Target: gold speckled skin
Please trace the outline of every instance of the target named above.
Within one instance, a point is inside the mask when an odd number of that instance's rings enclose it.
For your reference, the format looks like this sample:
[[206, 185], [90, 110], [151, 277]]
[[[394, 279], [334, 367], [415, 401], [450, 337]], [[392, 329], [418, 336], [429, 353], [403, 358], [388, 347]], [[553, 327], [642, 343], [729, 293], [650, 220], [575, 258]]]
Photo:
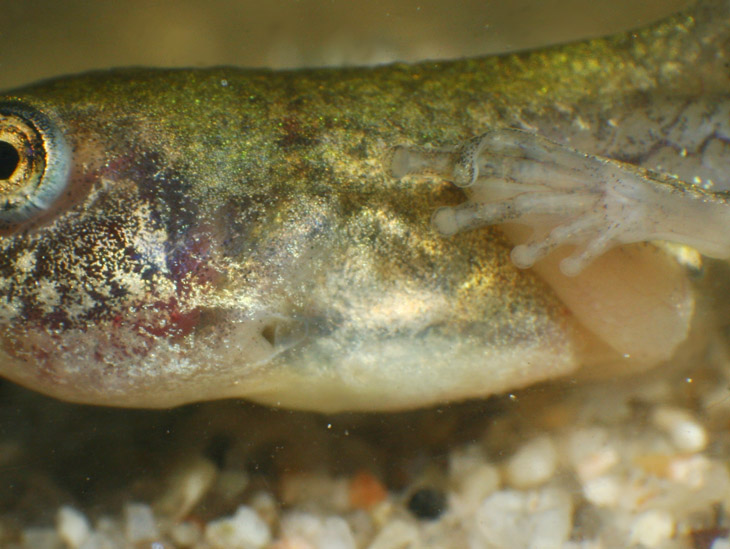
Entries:
[[728, 83], [724, 62], [726, 12], [716, 5], [710, 12], [681, 16], [642, 32], [530, 53], [492, 58], [380, 68], [275, 72], [220, 68], [204, 70], [129, 69], [98, 72], [40, 83], [0, 97], [37, 108], [57, 124], [73, 150], [70, 190], [44, 216], [0, 235], [0, 371], [22, 384], [68, 400], [123, 406], [162, 407], [196, 400], [240, 396], [278, 405], [321, 410], [401, 408], [504, 391], [575, 369], [574, 320], [539, 278], [510, 264], [508, 245], [496, 227], [442, 239], [429, 225], [435, 207], [464, 201], [460, 191], [451, 185], [390, 178], [387, 155], [395, 145], [452, 146], [489, 129], [528, 123], [552, 132], [573, 127], [583, 105], [602, 120], [659, 96], [684, 100], [699, 93], [722, 93]]

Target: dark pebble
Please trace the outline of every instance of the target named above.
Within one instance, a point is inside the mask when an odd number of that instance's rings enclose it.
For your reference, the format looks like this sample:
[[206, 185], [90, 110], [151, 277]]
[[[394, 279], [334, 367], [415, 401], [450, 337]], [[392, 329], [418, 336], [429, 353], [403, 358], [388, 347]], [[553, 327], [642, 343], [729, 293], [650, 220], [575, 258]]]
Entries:
[[446, 496], [442, 491], [434, 488], [422, 488], [415, 492], [408, 501], [408, 508], [411, 513], [419, 519], [432, 520], [436, 519], [443, 513], [446, 508]]

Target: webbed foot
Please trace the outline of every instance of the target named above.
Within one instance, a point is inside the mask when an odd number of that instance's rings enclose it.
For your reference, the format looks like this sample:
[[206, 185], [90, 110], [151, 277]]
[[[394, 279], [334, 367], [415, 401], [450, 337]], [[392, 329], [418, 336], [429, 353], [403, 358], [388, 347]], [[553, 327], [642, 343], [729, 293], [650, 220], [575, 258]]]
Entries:
[[730, 242], [726, 234], [730, 224], [730, 208], [723, 197], [695, 188], [669, 176], [658, 174], [630, 164], [583, 153], [528, 132], [515, 129], [504, 129], [485, 133], [452, 150], [433, 150], [399, 147], [393, 151], [391, 171], [398, 178], [411, 174], [429, 175], [450, 181], [464, 189], [470, 200], [456, 207], [442, 207], [435, 211], [432, 221], [438, 232], [447, 235], [492, 224], [519, 223], [533, 228], [532, 237], [512, 249], [511, 258], [517, 266], [526, 269], [561, 245], [574, 245], [576, 250], [560, 262], [560, 271], [569, 276], [577, 275], [594, 259], [615, 246], [653, 240], [667, 240], [689, 245], [715, 257], [727, 257], [730, 253]]

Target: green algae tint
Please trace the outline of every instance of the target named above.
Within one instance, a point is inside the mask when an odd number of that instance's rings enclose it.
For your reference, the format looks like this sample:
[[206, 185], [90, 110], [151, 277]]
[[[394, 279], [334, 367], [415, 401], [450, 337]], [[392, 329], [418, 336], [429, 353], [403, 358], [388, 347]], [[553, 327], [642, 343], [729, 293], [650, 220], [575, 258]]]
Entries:
[[41, 83], [0, 96], [0, 140], [15, 150], [0, 159], [0, 246], [0, 369], [5, 376], [31, 388], [71, 401], [134, 407], [165, 407], [198, 400], [243, 396], [267, 404], [324, 411], [397, 409], [488, 395], [578, 371], [636, 369], [664, 362], [689, 340], [698, 294], [687, 274], [691, 249], [642, 242], [669, 239], [715, 257], [726, 257], [729, 218], [723, 192], [730, 127], [726, 54], [730, 11], [725, 1], [708, 1], [694, 12], [638, 33], [519, 55], [381, 68], [274, 72], [219, 68], [203, 70], [128, 69], [91, 73]]

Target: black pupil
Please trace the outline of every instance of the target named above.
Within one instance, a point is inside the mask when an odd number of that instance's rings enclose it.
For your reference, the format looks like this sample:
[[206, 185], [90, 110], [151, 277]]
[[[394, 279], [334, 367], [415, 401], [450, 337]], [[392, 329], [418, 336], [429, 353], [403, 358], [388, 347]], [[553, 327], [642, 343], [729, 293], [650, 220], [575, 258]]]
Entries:
[[0, 141], [0, 179], [9, 179], [17, 168], [20, 161], [20, 157], [18, 152], [14, 146], [9, 143], [4, 141]]

